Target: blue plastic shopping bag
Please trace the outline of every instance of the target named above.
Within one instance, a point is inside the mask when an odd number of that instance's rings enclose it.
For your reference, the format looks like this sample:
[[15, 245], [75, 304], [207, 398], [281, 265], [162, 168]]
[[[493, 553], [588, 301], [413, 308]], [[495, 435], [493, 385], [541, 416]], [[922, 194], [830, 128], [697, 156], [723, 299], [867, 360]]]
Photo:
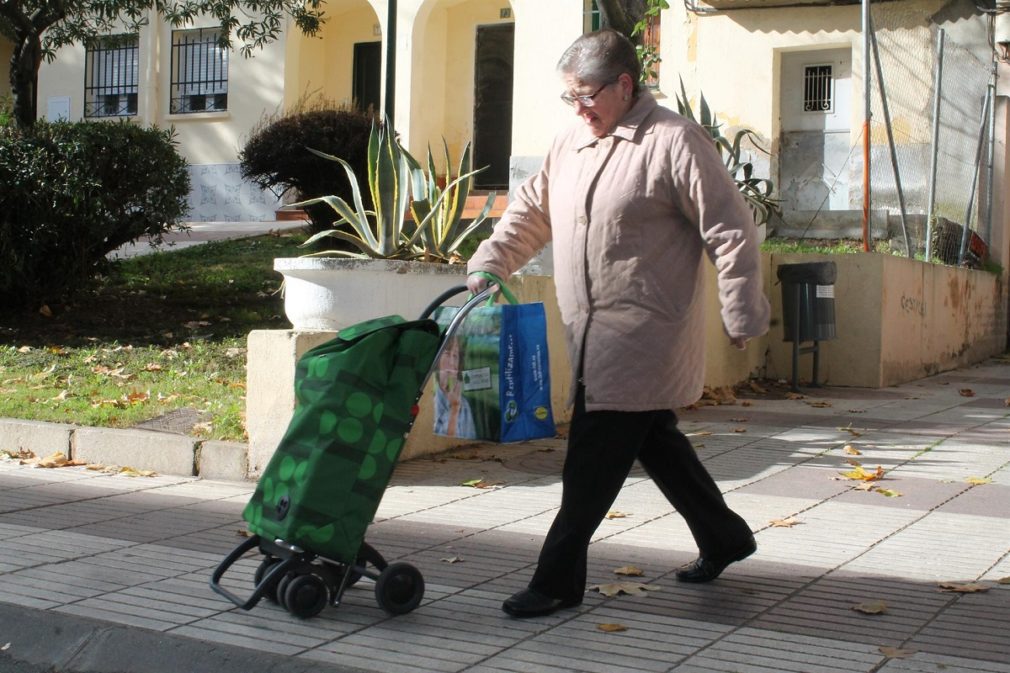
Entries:
[[[542, 303], [509, 303], [478, 307], [472, 310], [457, 331], [447, 339], [434, 370], [435, 417], [433, 430], [436, 434], [461, 438], [490, 440], [504, 443], [554, 436], [556, 432], [552, 413], [545, 310]], [[435, 318], [444, 328], [457, 310], [446, 306], [435, 313]]]

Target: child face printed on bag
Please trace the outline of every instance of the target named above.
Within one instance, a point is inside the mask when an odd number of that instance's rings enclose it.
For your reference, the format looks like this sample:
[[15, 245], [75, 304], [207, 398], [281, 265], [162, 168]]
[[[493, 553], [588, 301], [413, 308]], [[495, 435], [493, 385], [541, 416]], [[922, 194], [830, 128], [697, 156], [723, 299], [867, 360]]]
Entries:
[[439, 359], [437, 380], [440, 388], [448, 394], [459, 395], [461, 388], [461, 382], [462, 348], [459, 338], [453, 337], [447, 341], [444, 349]]

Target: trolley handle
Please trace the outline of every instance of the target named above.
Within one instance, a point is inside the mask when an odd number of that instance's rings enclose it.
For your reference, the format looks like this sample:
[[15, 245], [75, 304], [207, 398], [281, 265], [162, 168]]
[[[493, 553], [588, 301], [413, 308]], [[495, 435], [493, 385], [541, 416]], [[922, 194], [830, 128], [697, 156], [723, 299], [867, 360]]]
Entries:
[[[431, 365], [421, 383], [420, 390], [423, 391], [438, 365], [440, 358], [450, 339], [461, 325], [469, 313], [476, 307], [485, 302], [501, 289], [497, 284], [491, 283], [483, 290], [470, 298], [458, 310], [452, 318], [442, 335], [439, 345]], [[467, 290], [464, 285], [447, 291], [435, 299], [422, 315], [422, 319], [429, 317], [444, 301]]]

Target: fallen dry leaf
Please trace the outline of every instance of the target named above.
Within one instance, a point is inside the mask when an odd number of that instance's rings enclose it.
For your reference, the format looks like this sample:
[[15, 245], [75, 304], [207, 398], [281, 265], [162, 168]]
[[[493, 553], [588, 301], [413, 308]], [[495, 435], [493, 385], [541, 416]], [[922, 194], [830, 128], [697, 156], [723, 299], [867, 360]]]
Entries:
[[748, 384], [752, 391], [758, 394], [766, 394], [768, 391], [756, 382], [752, 380], [748, 382]]
[[134, 392], [126, 395], [126, 400], [129, 404], [133, 405], [138, 404], [142, 404], [150, 399], [150, 394], [146, 392]]
[[53, 317], [53, 313], [48, 305], [42, 305], [38, 312], [45, 317], [49, 318]]
[[974, 397], [975, 395], [974, 391], [969, 388], [959, 389], [959, 394], [964, 397]]
[[887, 497], [902, 497], [901, 493], [891, 489], [877, 488], [873, 488], [874, 491], [883, 495]]
[[997, 580], [997, 584], [1002, 585], [1010, 585], [1010, 576], [1006, 576], [1008, 577], [1004, 577]]
[[832, 404], [830, 402], [822, 401], [809, 401], [804, 403], [808, 405], [815, 408], [825, 408], [832, 407]]
[[607, 519], [627, 518], [628, 514], [618, 511], [609, 511], [605, 516], [606, 520]]
[[735, 433], [746, 433], [748, 429], [744, 428], [734, 428], [733, 431]]
[[855, 490], [868, 491], [872, 491], [876, 489], [876, 486], [871, 482], [863, 482], [855, 486]]
[[970, 477], [966, 479], [967, 483], [974, 485], [980, 485], [989, 484], [992, 482], [992, 478], [983, 477]]
[[625, 576], [632, 576], [639, 577], [644, 575], [644, 572], [639, 568], [635, 566], [624, 566], [613, 570], [614, 574]]
[[236, 535], [248, 538], [253, 537], [253, 533], [246, 529], [236, 529]]
[[938, 584], [938, 590], [942, 592], [961, 593], [980, 593], [989, 591], [989, 587], [978, 583], [958, 583], [942, 582]]
[[69, 459], [63, 452], [56, 452], [43, 458], [35, 459], [29, 459], [25, 464], [33, 464], [37, 467], [42, 468], [55, 468], [77, 466], [83, 466], [85, 463], [81, 461], [76, 461]]
[[141, 470], [128, 466], [119, 467], [118, 474], [130, 477], [151, 477], [155, 475], [155, 472], [151, 470]]
[[784, 519], [780, 519], [772, 520], [769, 522], [772, 527], [783, 527], [790, 528], [803, 522], [797, 520], [793, 517], [788, 517]]
[[885, 473], [882, 467], [879, 465], [875, 471], [870, 472], [860, 465], [857, 465], [853, 470], [846, 472], [840, 472], [839, 474], [848, 479], [854, 480], [871, 481], [879, 480], [883, 478]]
[[863, 434], [853, 429], [850, 424], [845, 427], [838, 427], [837, 430], [847, 432], [854, 437], [858, 437]]
[[597, 629], [604, 632], [620, 632], [627, 631], [629, 628], [621, 624], [611, 623], [602, 623], [597, 625]]
[[787, 392], [785, 395], [786, 399], [795, 400], [800, 400], [805, 399], [805, 396], [801, 394], [792, 392]]
[[636, 596], [645, 595], [647, 591], [651, 591], [658, 590], [658, 587], [637, 582], [616, 582], [589, 587], [589, 590], [596, 591], [605, 596], [610, 597], [617, 596], [623, 594]]
[[898, 648], [885, 646], [880, 646], [878, 649], [883, 655], [889, 658], [906, 658], [915, 654], [918, 650]]
[[852, 610], [865, 614], [872, 615], [883, 614], [887, 612], [887, 606], [885, 602], [881, 600], [863, 603], [851, 607]]
[[843, 453], [850, 455], [862, 455], [861, 451], [854, 447], [850, 445], [846, 445], [843, 449]]
[[700, 402], [708, 402], [717, 405], [731, 405], [736, 404], [737, 400], [732, 388], [728, 386], [723, 386], [714, 388], [705, 387]]

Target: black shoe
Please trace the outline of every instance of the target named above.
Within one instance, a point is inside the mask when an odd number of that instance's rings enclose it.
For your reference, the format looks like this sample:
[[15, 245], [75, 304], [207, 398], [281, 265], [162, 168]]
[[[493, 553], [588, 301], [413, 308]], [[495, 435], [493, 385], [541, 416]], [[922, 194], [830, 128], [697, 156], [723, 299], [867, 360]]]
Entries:
[[502, 610], [510, 616], [520, 618], [542, 616], [549, 615], [560, 609], [569, 608], [581, 604], [581, 599], [573, 600], [566, 600], [550, 597], [532, 589], [528, 588], [513, 595], [503, 603]]
[[755, 552], [757, 547], [752, 535], [746, 543], [737, 549], [723, 556], [708, 558], [700, 556], [694, 561], [681, 567], [676, 572], [676, 579], [683, 582], [704, 583], [716, 579], [731, 563], [741, 561]]

